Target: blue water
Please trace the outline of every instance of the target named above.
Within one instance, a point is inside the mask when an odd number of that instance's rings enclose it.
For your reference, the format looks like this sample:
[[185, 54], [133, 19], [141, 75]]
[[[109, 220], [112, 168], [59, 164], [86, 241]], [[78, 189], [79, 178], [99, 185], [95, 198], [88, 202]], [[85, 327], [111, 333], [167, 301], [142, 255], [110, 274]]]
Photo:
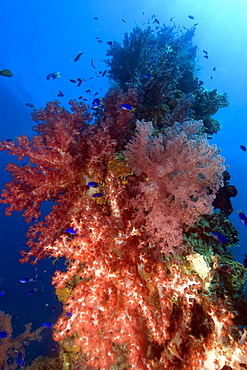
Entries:
[[[231, 183], [238, 188], [238, 196], [232, 200], [234, 211], [230, 217], [240, 234], [240, 248], [235, 248], [233, 252], [237, 260], [242, 262], [247, 249], [247, 229], [239, 220], [237, 210], [241, 209], [247, 213], [247, 194], [246, 190], [247, 176], [247, 154], [240, 150], [239, 144], [247, 145], [247, 109], [246, 94], [247, 72], [246, 64], [247, 4], [246, 0], [185, 0], [143, 0], [129, 1], [59, 0], [39, 1], [27, 0], [19, 1], [9, 0], [1, 3], [0, 20], [1, 27], [0, 38], [1, 50], [0, 69], [7, 68], [13, 72], [13, 78], [0, 77], [0, 140], [25, 134], [32, 135], [33, 122], [30, 114], [32, 110], [24, 103], [32, 103], [38, 108], [43, 107], [47, 102], [57, 98], [58, 89], [64, 93], [64, 97], [57, 99], [68, 108], [67, 102], [82, 95], [91, 103], [93, 93], [98, 92], [102, 97], [109, 87], [107, 77], [88, 79], [96, 74], [90, 63], [93, 56], [96, 69], [104, 71], [105, 65], [103, 61], [108, 46], [105, 42], [114, 40], [122, 42], [124, 32], [130, 32], [135, 25], [143, 26], [154, 13], [161, 24], [169, 25], [169, 20], [173, 17], [176, 24], [187, 28], [198, 22], [194, 42], [198, 47], [198, 77], [205, 82], [205, 89], [217, 88], [220, 93], [227, 92], [231, 106], [220, 110], [215, 117], [221, 124], [221, 129], [212, 139], [222, 150], [231, 175]], [[4, 216], [4, 206], [0, 204], [0, 234], [1, 238], [0, 259], [0, 289], [5, 291], [4, 297], [0, 297], [0, 309], [12, 315], [14, 335], [23, 331], [25, 323], [32, 322], [35, 329], [44, 321], [55, 322], [60, 313], [60, 308], [53, 289], [50, 284], [51, 276], [56, 268], [50, 261], [41, 261], [37, 266], [23, 265], [18, 262], [19, 251], [25, 247], [27, 225], [20, 214], [15, 214], [11, 217]], [[0, 153], [0, 189], [9, 179], [8, 173], [4, 170], [9, 160], [16, 160], [4, 153]], [[34, 349], [29, 351], [29, 359], [46, 351], [46, 347], [42, 343]], [[18, 280], [24, 277], [34, 277], [38, 272], [40, 280], [29, 284], [21, 284]], [[52, 72], [60, 72], [62, 77], [51, 81], [46, 81], [46, 75]], [[85, 82], [79, 87], [68, 80], [85, 77]], [[45, 329], [43, 338], [51, 342], [51, 329]], [[81, 50], [83, 54], [78, 62], [74, 63], [73, 59]], [[203, 49], [208, 51], [209, 59], [203, 57]], [[29, 290], [37, 288], [34, 294], [28, 295]], [[86, 89], [92, 89], [92, 95], [85, 93]], [[53, 312], [49, 311], [52, 306], [59, 307]], [[194, 20], [187, 18], [190, 14], [194, 16]], [[99, 43], [97, 37], [104, 42]], [[215, 66], [217, 71], [211, 72]], [[128, 22], [123, 23], [122, 18]]]

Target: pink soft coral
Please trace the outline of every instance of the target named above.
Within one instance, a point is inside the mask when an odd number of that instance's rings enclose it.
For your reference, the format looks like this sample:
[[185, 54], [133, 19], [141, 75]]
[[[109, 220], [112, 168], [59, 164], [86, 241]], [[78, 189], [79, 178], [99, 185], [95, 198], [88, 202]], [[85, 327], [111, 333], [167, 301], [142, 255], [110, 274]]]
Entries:
[[213, 210], [212, 205], [216, 192], [222, 185], [222, 172], [226, 169], [223, 165], [224, 159], [219, 153], [216, 146], [208, 143], [205, 135], [200, 135], [198, 132], [202, 126], [202, 122], [194, 121], [187, 121], [181, 124], [176, 122], [172, 127], [165, 129], [163, 134], [153, 136], [153, 127], [151, 122], [138, 121], [136, 127], [136, 133], [133, 139], [127, 146], [126, 154], [129, 159], [129, 164], [135, 175], [139, 176], [138, 194], [130, 201], [135, 210], [134, 217], [134, 222], [136, 226], [142, 227], [149, 241], [161, 247], [163, 252], [176, 254], [173, 247], [177, 247], [177, 252], [182, 251], [182, 230], [185, 225], [192, 225], [199, 220], [201, 214], [211, 214]]

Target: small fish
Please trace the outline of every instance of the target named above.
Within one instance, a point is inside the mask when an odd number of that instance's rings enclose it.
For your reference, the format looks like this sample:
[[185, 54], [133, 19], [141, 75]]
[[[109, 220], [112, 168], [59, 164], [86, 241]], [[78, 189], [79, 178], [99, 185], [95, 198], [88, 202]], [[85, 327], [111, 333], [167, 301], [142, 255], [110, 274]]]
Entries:
[[204, 82], [200, 80], [199, 82], [198, 80], [199, 85], [204, 85]]
[[241, 150], [244, 150], [242, 151], [247, 152], [247, 148], [243, 145], [240, 145]]
[[2, 297], [5, 293], [5, 291], [0, 291], [0, 297]]
[[48, 322], [44, 322], [40, 325], [45, 327], [52, 328], [53, 326], [54, 325]]
[[243, 260], [243, 264], [246, 269], [247, 267], [247, 256], [245, 253], [245, 259]]
[[91, 94], [91, 90], [89, 89], [84, 92], [89, 93]]
[[216, 67], [215, 68], [214, 66], [213, 71], [216, 71]]
[[102, 77], [104, 77], [107, 72], [107, 70], [104, 70], [103, 74], [102, 72]]
[[247, 226], [247, 218], [245, 214], [240, 210], [238, 211], [239, 217], [242, 223], [246, 226]]
[[33, 289], [29, 291], [28, 294], [29, 295], [33, 295], [37, 290], [38, 289]]
[[29, 107], [34, 109], [35, 108], [36, 108], [33, 104], [29, 103], [25, 103], [25, 105]]
[[61, 77], [60, 72], [53, 72], [55, 73], [51, 73], [46, 76], [46, 79], [49, 80], [53, 80], [57, 78], [57, 77]]
[[82, 84], [83, 80], [79, 78], [77, 78], [78, 83], [77, 87], [78, 85], [78, 87]]
[[24, 359], [23, 354], [19, 351], [18, 350], [17, 357], [17, 364], [19, 365], [18, 368], [21, 364], [22, 366], [24, 362]]
[[78, 99], [79, 100], [83, 98], [83, 96], [79, 96]]
[[156, 18], [155, 19], [153, 22], [154, 23], [160, 24], [159, 20]]
[[207, 54], [209, 53], [205, 50], [203, 50], [203, 53]]
[[100, 38], [99, 37], [95, 37], [96, 40]]
[[102, 98], [95, 98], [92, 103], [92, 108], [97, 108], [101, 106], [102, 106], [103, 102], [102, 104]]
[[192, 26], [195, 27], [200, 23], [197, 23]]
[[4, 69], [0, 71], [0, 75], [3, 76], [8, 77], [12, 77], [13, 75], [13, 73], [8, 69]]
[[58, 95], [56, 96], [61, 97], [65, 96], [64, 95], [62, 91], [60, 90], [58, 90]]
[[211, 234], [216, 240], [222, 244], [229, 244], [229, 242], [227, 238], [222, 234], [218, 232], [214, 231], [212, 231]]
[[89, 100], [85, 98], [81, 100], [86, 101]]
[[190, 15], [188, 15], [188, 18], [193, 20], [194, 18], [194, 16]]
[[79, 52], [74, 59], [74, 62], [77, 62], [80, 58], [83, 53], [81, 52]]
[[60, 351], [59, 347], [54, 344], [52, 344], [52, 349], [58, 352]]
[[97, 193], [95, 193], [91, 196], [94, 198], [99, 198], [103, 196], [103, 193], [101, 192]]
[[97, 92], [93, 95], [94, 97], [98, 95], [98, 92]]
[[127, 23], [127, 21], [126, 20], [122, 18], [122, 22]]
[[204, 58], [208, 59], [209, 58], [208, 55], [204, 55]]
[[25, 277], [27, 278], [20, 279], [19, 282], [23, 284], [25, 284], [29, 283], [33, 281], [33, 279], [31, 278]]
[[[40, 221], [40, 216], [38, 217], [32, 217], [31, 223], [38, 223], [36, 222]], [[24, 163], [27, 164], [29, 163]]]
[[150, 47], [155, 47], [157, 45], [157, 41], [151, 41], [153, 42], [149, 42], [148, 45]]
[[73, 235], [77, 234], [77, 231], [79, 230], [77, 230], [72, 227], [67, 229], [66, 228], [66, 232], [70, 234], [75, 234]]
[[210, 75], [210, 79], [213, 79], [212, 75], [211, 77]]
[[78, 82], [77, 81], [73, 79], [69, 79], [70, 82], [74, 83]]
[[50, 308], [50, 311], [53, 312], [58, 308], [55, 306], [54, 306]]
[[100, 39], [96, 41], [99, 42], [100, 46], [103, 41], [104, 40], [102, 40], [101, 41]]
[[113, 41], [108, 41], [107, 44], [111, 46], [113, 45]]
[[144, 74], [141, 76], [147, 79], [151, 79], [151, 75], [149, 74]]
[[90, 187], [97, 188], [98, 187], [98, 183], [93, 181], [90, 182], [89, 181], [87, 185]]
[[0, 331], [0, 338], [6, 338], [8, 336], [8, 332], [6, 331]]
[[121, 104], [120, 107], [121, 108], [124, 110], [129, 111], [133, 111], [137, 108], [133, 108], [133, 106], [129, 104]]
[[95, 20], [99, 20], [99, 18], [97, 17], [92, 18]]
[[173, 16], [171, 19], [170, 17], [170, 22], [172, 22], [174, 18]]
[[94, 57], [92, 57], [91, 61], [91, 65], [95, 70], [96, 68], [94, 64]]

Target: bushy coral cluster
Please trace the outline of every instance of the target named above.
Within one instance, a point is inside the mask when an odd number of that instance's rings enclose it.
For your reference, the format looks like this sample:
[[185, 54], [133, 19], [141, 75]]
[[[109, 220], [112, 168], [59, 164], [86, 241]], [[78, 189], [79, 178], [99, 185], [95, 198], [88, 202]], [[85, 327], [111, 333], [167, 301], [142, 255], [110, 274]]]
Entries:
[[172, 252], [174, 255], [174, 248], [182, 245], [182, 230], [184, 225], [190, 226], [200, 219], [200, 215], [213, 213], [212, 203], [216, 193], [222, 185], [223, 159], [219, 154], [215, 145], [210, 145], [204, 135], [198, 135], [202, 123], [195, 121], [187, 121], [182, 124], [176, 123], [170, 128], [165, 129], [163, 133], [153, 138], [153, 127], [151, 122], [137, 122], [137, 131], [135, 137], [127, 146], [127, 154], [131, 168], [141, 179], [136, 197], [129, 202], [134, 206], [134, 224], [146, 230], [147, 240], [151, 241], [161, 248], [164, 253]]
[[203, 131], [210, 135], [218, 131], [220, 127], [219, 122], [211, 117], [218, 109], [229, 105], [226, 93], [221, 94], [215, 89], [211, 91], [205, 91], [203, 84], [196, 75], [196, 56], [198, 49], [192, 42], [195, 32], [195, 27], [184, 31], [174, 24], [170, 26], [158, 26], [154, 29], [150, 26], [145, 29], [136, 26], [131, 33], [125, 33], [122, 45], [117, 42], [113, 43], [106, 54], [113, 58], [105, 60], [110, 68], [109, 77], [124, 91], [130, 88], [137, 88], [140, 103], [135, 116], [139, 119], [152, 120], [154, 127], [168, 127], [178, 120], [184, 121], [190, 117], [203, 120]]

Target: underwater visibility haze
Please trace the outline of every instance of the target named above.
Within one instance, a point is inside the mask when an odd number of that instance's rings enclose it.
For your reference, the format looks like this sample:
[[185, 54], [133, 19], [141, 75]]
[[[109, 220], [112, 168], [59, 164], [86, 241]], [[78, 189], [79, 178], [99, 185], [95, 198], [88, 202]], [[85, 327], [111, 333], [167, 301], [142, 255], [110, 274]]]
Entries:
[[11, 0], [1, 6], [0, 113], [1, 250], [0, 269], [0, 369], [118, 370], [123, 369], [152, 370], [239, 370], [247, 368], [247, 299], [246, 295], [247, 239], [246, 165], [247, 161], [246, 51], [247, 5], [241, 0], [135, 1], [68, 1], [18, 2]]

